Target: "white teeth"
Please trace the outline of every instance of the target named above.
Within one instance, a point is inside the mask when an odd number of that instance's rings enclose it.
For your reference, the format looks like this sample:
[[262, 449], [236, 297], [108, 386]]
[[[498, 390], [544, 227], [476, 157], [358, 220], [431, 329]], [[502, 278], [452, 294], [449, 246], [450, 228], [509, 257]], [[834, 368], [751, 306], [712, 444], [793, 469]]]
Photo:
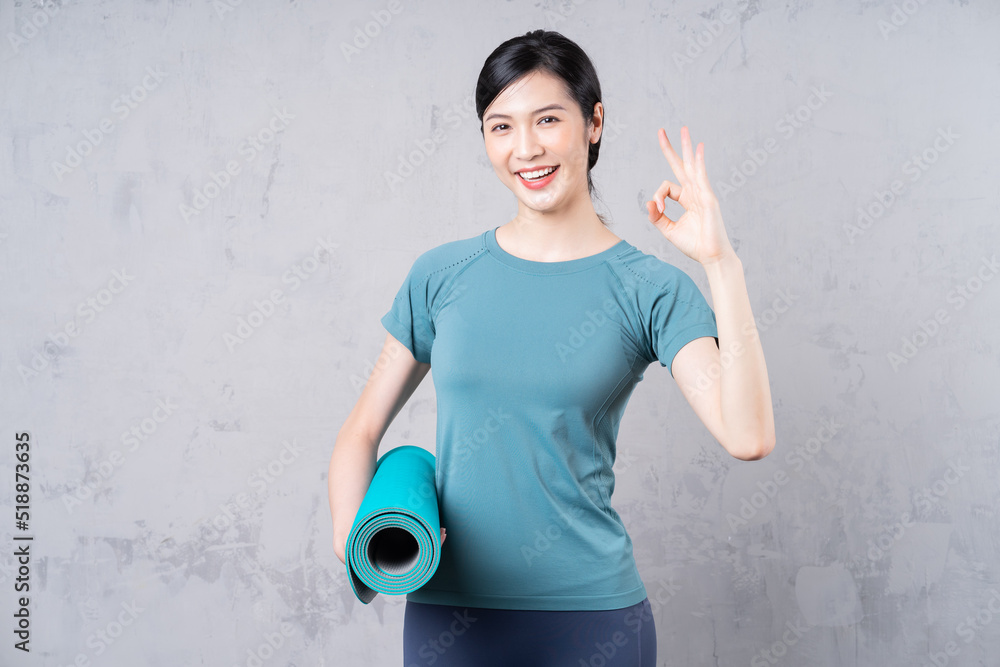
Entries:
[[520, 175], [527, 180], [533, 180], [541, 177], [550, 173], [555, 170], [555, 167], [548, 168], [531, 172], [520, 172]]

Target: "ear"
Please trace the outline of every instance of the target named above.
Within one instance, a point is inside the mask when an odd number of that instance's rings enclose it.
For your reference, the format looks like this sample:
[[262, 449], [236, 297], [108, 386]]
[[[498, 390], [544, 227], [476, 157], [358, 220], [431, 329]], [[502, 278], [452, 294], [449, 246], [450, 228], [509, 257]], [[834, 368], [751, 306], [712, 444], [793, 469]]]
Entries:
[[596, 102], [594, 106], [591, 122], [592, 129], [590, 130], [589, 141], [592, 144], [596, 143], [601, 137], [603, 133], [603, 106], [601, 102]]

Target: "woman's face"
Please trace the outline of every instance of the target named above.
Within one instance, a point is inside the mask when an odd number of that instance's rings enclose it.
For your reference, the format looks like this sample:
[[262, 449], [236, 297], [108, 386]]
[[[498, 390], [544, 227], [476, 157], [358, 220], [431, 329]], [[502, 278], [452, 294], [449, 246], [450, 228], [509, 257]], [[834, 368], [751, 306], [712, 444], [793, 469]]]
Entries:
[[[589, 197], [587, 186], [588, 147], [601, 136], [603, 107], [597, 102], [593, 126], [584, 122], [579, 106], [568, 94], [562, 80], [544, 71], [535, 71], [510, 84], [485, 110], [483, 118], [484, 140], [487, 154], [499, 178], [519, 199], [521, 205], [540, 212], [552, 212], [568, 208], [576, 197]], [[553, 173], [532, 184], [517, 173], [546, 167], [557, 167]]]

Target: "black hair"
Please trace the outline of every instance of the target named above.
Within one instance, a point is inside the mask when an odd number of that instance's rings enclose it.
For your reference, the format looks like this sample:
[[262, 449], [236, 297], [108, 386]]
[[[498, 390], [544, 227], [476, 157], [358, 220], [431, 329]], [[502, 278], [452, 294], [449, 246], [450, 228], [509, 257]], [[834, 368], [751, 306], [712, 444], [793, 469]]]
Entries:
[[[594, 65], [584, 51], [573, 41], [557, 32], [538, 29], [507, 40], [498, 46], [486, 59], [477, 82], [475, 97], [481, 132], [484, 136], [483, 116], [486, 109], [511, 82], [536, 71], [545, 71], [563, 81], [569, 94], [579, 106], [586, 124], [592, 122], [594, 105], [601, 100], [601, 88]], [[596, 191], [590, 173], [597, 162], [604, 130], [597, 142], [589, 145], [587, 174], [588, 190], [591, 195]], [[607, 226], [606, 220], [598, 213], [598, 218]]]

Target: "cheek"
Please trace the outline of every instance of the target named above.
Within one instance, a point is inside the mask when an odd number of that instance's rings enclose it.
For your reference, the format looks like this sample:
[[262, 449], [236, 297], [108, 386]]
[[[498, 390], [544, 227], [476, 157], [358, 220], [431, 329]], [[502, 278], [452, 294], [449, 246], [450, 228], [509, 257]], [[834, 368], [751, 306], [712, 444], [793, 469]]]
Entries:
[[495, 147], [487, 148], [486, 155], [491, 164], [498, 175], [507, 175], [508, 173], [507, 161], [502, 151], [498, 151]]
[[491, 155], [489, 158], [495, 173], [498, 177], [503, 178], [507, 175], [508, 171], [506, 165], [501, 162], [497, 162]]
[[568, 135], [560, 138], [558, 145], [552, 147], [558, 151], [561, 161], [574, 167], [581, 167], [586, 168], [588, 161], [588, 153], [589, 149], [587, 145], [582, 145], [579, 137], [575, 135], [571, 136]]

